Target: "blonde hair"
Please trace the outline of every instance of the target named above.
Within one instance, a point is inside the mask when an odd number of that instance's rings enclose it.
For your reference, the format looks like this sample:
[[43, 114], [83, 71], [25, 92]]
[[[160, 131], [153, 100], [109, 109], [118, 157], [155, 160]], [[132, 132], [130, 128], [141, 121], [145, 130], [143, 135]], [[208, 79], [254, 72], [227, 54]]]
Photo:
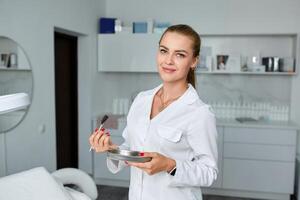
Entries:
[[[160, 44], [162, 39], [167, 32], [175, 32], [186, 36], [193, 40], [193, 55], [194, 57], [198, 57], [200, 53], [201, 41], [199, 34], [191, 27], [187, 25], [183, 24], [177, 24], [179, 25], [175, 25], [168, 27], [162, 35], [160, 39], [159, 44]], [[196, 84], [196, 79], [194, 70], [191, 68], [188, 73], [187, 78], [187, 82], [193, 85], [194, 89]]]

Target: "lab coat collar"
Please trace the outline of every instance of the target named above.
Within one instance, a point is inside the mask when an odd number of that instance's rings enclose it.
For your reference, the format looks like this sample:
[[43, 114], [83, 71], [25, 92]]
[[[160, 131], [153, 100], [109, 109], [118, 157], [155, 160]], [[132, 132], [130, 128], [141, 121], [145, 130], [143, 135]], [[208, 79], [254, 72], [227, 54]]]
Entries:
[[188, 86], [189, 86], [187, 90], [183, 95], [181, 98], [182, 102], [188, 105], [192, 104], [196, 101], [198, 100], [198, 101], [200, 100], [196, 90], [195, 89], [191, 84], [188, 84]]
[[[179, 101], [182, 103], [189, 105], [194, 103], [195, 101], [200, 100], [196, 90], [195, 89], [191, 84], [188, 84], [188, 88], [185, 92], [178, 100]], [[154, 96], [163, 85], [164, 84], [160, 84], [160, 85], [153, 89], [149, 94], [152, 98]]]

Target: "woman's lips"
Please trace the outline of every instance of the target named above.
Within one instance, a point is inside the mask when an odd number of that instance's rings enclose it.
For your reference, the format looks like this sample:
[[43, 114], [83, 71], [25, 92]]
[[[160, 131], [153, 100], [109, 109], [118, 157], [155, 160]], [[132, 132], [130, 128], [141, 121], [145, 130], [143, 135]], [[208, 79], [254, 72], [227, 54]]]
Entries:
[[172, 73], [176, 71], [176, 69], [164, 67], [162, 67], [163, 71], [167, 73]]

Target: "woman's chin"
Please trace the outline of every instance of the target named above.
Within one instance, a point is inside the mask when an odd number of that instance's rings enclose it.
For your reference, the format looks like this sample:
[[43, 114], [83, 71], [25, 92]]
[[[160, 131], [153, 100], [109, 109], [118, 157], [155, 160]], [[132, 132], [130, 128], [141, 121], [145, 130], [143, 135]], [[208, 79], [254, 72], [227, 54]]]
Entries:
[[161, 78], [163, 82], [171, 83], [172, 82], [176, 82], [177, 78], [173, 76], [165, 75], [161, 75]]

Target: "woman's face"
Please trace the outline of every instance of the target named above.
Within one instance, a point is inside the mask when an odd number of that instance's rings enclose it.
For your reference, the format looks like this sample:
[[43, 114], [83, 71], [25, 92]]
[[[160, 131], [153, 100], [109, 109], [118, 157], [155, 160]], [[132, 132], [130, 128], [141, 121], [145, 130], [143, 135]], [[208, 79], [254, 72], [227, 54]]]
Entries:
[[157, 55], [157, 61], [158, 71], [161, 77], [164, 82], [175, 82], [186, 81], [187, 75], [190, 69], [191, 68], [195, 68], [199, 57], [193, 57], [193, 40], [187, 36], [174, 32], [167, 32], [163, 37], [160, 43], [159, 48]]

